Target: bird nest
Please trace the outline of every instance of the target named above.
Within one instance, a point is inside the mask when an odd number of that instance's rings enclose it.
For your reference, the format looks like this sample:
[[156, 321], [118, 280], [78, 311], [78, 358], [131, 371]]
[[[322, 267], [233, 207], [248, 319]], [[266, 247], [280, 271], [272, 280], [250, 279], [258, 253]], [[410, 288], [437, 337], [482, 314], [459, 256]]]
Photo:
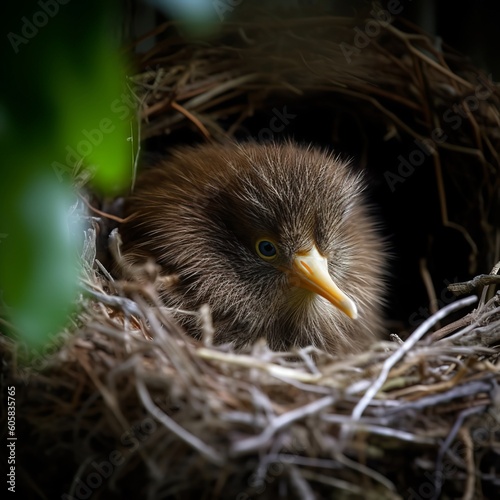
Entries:
[[[445, 259], [434, 256], [441, 232], [450, 229], [458, 235], [447, 255], [452, 264], [474, 272], [488, 272], [498, 244], [497, 206], [500, 180], [498, 87], [465, 59], [412, 27], [379, 21], [376, 36], [367, 23], [376, 19], [312, 18], [223, 23], [221, 37], [199, 44], [180, 39], [170, 23], [157, 29], [154, 48], [139, 57], [139, 72], [133, 79], [142, 114], [141, 126], [145, 144], [154, 146], [167, 133], [167, 143], [250, 136], [264, 140], [287, 132], [287, 119], [295, 138], [330, 143], [347, 150], [354, 146], [347, 134], [357, 130], [358, 162], [384, 178], [380, 190], [394, 188], [394, 199], [426, 198], [428, 210], [420, 212], [432, 241], [410, 266], [421, 269], [431, 305], [415, 329], [408, 323], [360, 354], [339, 358], [311, 347], [284, 353], [272, 352], [261, 342], [241, 352], [212, 344], [213, 329], [208, 308], [190, 312], [203, 324], [204, 338], [196, 341], [181, 330], [157, 295], [160, 277], [154, 264], [140, 269], [137, 278], [123, 281], [112, 278], [105, 260], [108, 228], [105, 215], [89, 217], [83, 252], [82, 292], [72, 322], [29, 367], [18, 362], [21, 346], [1, 336], [6, 386], [16, 386], [18, 487], [30, 498], [235, 498], [239, 500], [254, 498], [494, 498], [500, 487], [500, 409], [499, 388], [500, 296], [494, 292], [496, 272], [454, 288], [466, 296], [443, 305], [432, 292], [432, 280], [440, 282]], [[313, 108], [324, 112], [312, 127], [293, 127], [295, 118]], [[415, 312], [423, 305], [420, 295], [403, 292]], [[112, 231], [113, 251], [118, 261], [119, 237]], [[353, 37], [364, 32], [368, 43], [362, 48]], [[402, 155], [414, 172], [398, 159]]]

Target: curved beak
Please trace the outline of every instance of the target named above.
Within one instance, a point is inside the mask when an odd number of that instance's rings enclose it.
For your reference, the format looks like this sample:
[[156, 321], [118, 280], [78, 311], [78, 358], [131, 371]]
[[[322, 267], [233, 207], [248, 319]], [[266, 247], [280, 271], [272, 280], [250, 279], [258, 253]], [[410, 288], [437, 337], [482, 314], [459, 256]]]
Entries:
[[293, 259], [292, 268], [292, 276], [297, 280], [294, 284], [299, 287], [318, 294], [326, 299], [352, 319], [356, 319], [358, 315], [356, 304], [343, 292], [339, 289], [332, 279], [329, 273], [327, 259], [320, 254], [314, 245], [310, 251], [297, 253]]

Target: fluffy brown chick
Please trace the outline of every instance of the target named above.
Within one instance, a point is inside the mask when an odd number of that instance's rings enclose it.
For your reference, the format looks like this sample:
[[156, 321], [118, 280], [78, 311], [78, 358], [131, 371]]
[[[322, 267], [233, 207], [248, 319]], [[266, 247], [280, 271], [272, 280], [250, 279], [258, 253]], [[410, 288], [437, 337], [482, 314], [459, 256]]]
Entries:
[[[206, 145], [175, 150], [168, 159], [143, 172], [126, 204], [126, 214], [131, 218], [122, 226], [123, 252], [127, 262], [136, 264], [152, 257], [164, 272], [178, 276], [177, 283], [162, 293], [165, 304], [176, 309], [196, 311], [202, 304], [210, 305], [215, 331], [215, 341], [242, 347], [264, 336], [273, 350], [284, 350], [296, 346], [314, 345], [336, 354], [361, 351], [379, 335], [382, 326], [381, 307], [384, 295], [384, 246], [364, 202], [364, 183], [359, 173], [354, 173], [346, 162], [312, 147], [304, 148], [291, 143], [265, 145], [247, 144]], [[200, 326], [193, 316], [177, 312], [178, 320], [195, 336], [200, 336]]]

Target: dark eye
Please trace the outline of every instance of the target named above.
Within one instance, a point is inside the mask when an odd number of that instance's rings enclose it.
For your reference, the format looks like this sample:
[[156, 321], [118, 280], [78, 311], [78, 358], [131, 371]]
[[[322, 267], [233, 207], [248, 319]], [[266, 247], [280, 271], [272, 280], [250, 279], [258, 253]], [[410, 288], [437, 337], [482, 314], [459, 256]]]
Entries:
[[256, 249], [259, 256], [266, 260], [270, 260], [274, 258], [277, 254], [276, 245], [272, 242], [263, 238], [262, 240], [257, 241], [256, 245]]

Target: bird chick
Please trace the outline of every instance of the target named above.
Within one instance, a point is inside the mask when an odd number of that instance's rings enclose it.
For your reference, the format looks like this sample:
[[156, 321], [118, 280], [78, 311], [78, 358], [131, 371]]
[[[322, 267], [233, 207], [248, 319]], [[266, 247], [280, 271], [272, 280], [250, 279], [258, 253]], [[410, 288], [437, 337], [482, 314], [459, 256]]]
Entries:
[[[123, 239], [123, 253], [127, 263], [136, 264], [152, 257], [166, 274], [174, 274], [179, 278], [173, 286], [161, 294], [166, 305], [183, 310], [197, 310], [203, 304], [210, 305], [217, 343], [232, 343], [237, 349], [264, 337], [273, 350], [287, 350], [294, 346], [313, 345], [335, 354], [357, 352], [367, 347], [380, 334], [382, 326], [381, 310], [384, 296], [384, 246], [364, 202], [362, 177], [338, 158], [311, 147], [301, 147], [292, 143], [264, 145], [247, 143], [188, 147], [174, 151], [170, 158], [143, 172], [126, 204], [127, 220], [120, 231]], [[193, 336], [201, 336], [200, 326], [194, 317], [177, 312], [178, 319]]]

